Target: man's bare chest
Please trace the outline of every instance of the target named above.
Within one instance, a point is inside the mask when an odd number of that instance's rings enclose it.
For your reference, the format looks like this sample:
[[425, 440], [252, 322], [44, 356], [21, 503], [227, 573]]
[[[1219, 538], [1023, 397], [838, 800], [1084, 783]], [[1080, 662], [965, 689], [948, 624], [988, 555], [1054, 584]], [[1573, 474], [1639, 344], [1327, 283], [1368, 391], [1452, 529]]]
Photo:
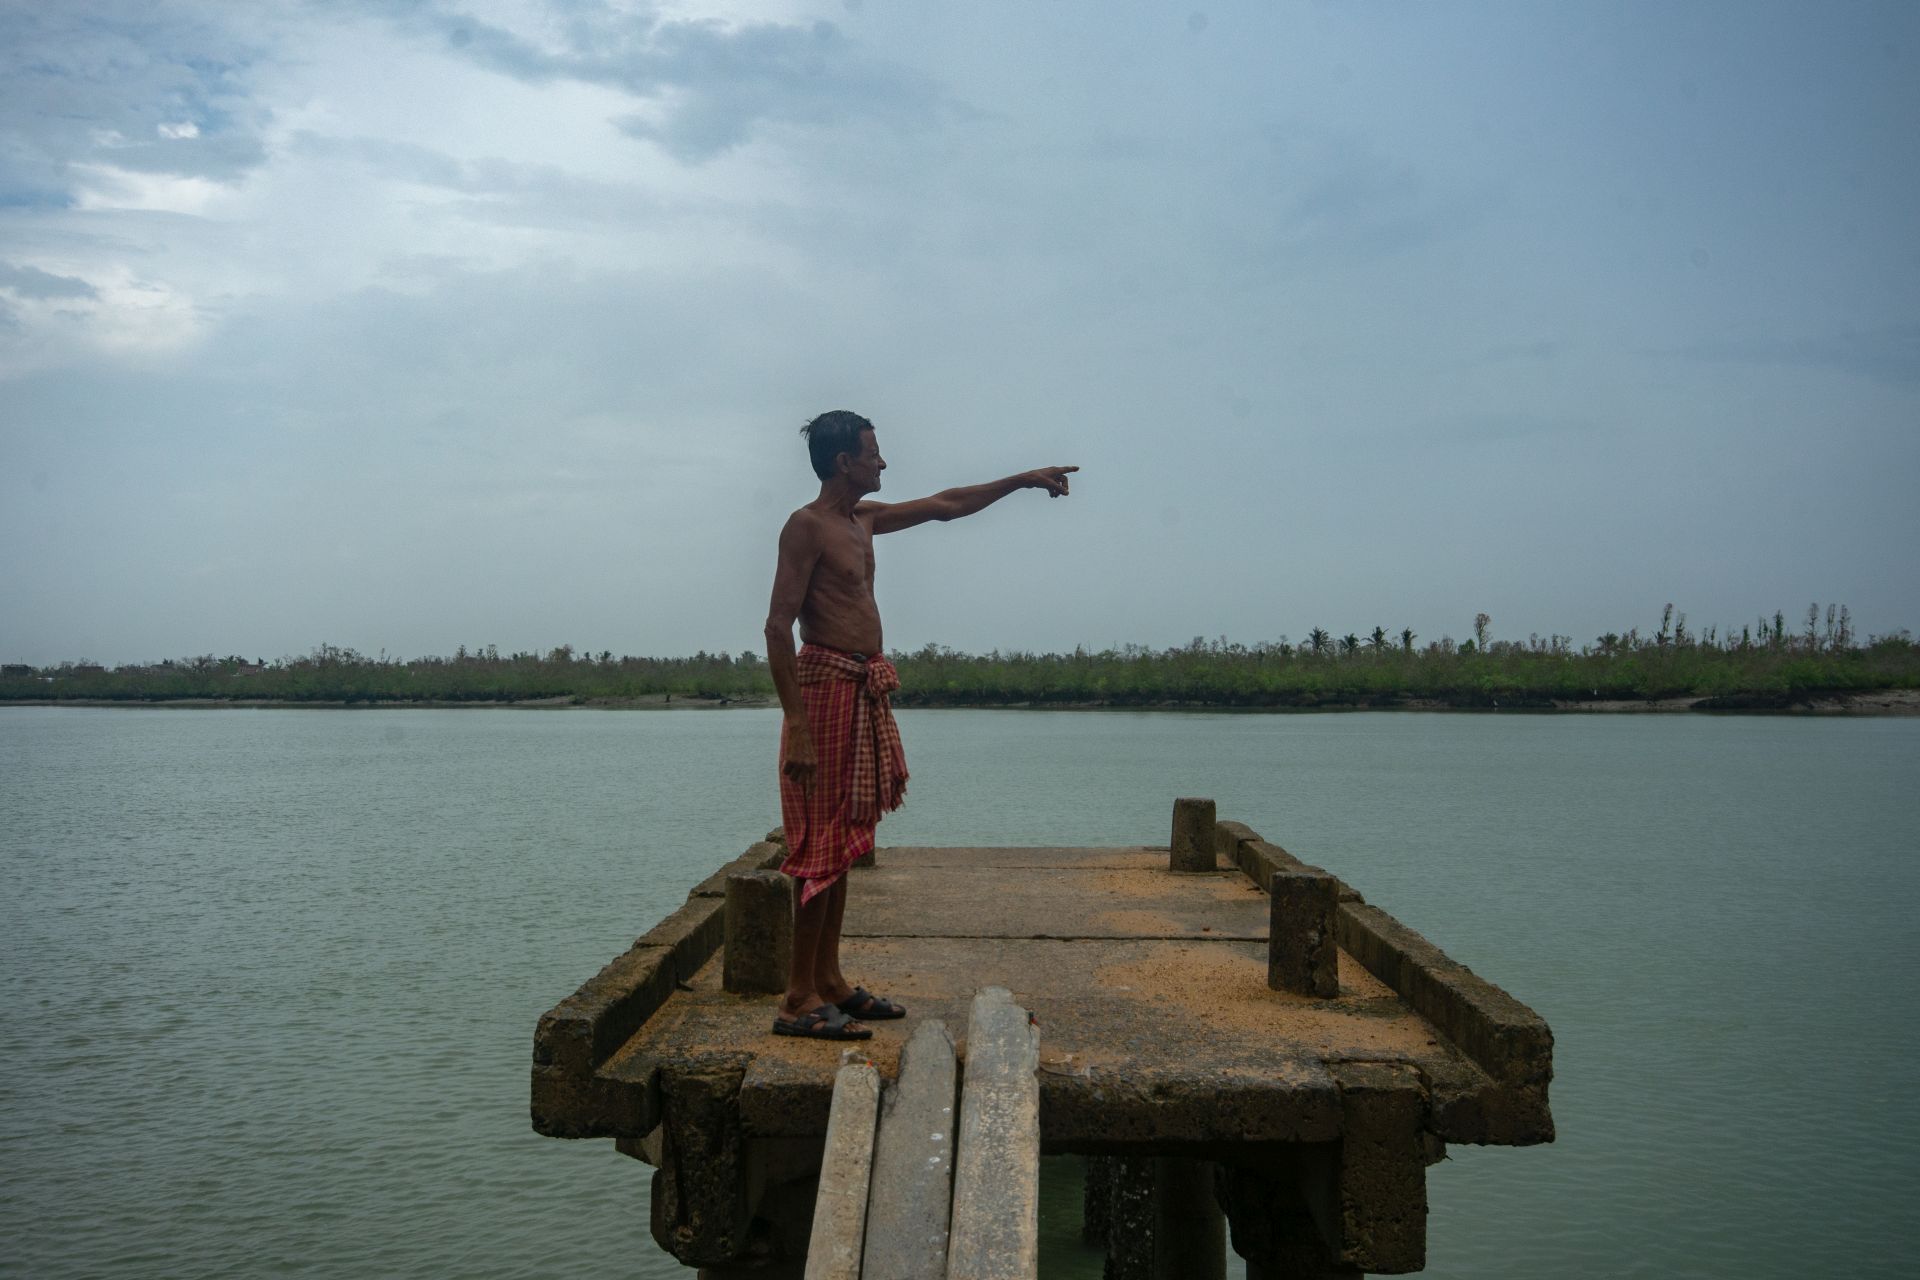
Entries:
[[823, 542], [821, 557], [816, 571], [835, 586], [869, 586], [873, 581], [875, 566], [872, 538], [863, 528], [852, 526], [835, 532]]

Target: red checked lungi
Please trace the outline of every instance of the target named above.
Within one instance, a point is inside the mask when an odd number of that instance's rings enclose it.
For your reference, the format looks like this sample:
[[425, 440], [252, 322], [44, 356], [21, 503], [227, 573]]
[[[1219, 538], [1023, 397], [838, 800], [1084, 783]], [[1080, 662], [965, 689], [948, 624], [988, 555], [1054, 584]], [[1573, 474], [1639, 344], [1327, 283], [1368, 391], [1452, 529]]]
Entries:
[[839, 879], [853, 862], [873, 849], [875, 828], [883, 812], [900, 807], [908, 777], [902, 744], [888, 695], [900, 687], [897, 669], [883, 656], [866, 657], [808, 643], [797, 656], [799, 688], [818, 767], [808, 791], [785, 775], [785, 737], [782, 733], [780, 787], [782, 816], [789, 853], [781, 871], [802, 881], [800, 902], [805, 903]]

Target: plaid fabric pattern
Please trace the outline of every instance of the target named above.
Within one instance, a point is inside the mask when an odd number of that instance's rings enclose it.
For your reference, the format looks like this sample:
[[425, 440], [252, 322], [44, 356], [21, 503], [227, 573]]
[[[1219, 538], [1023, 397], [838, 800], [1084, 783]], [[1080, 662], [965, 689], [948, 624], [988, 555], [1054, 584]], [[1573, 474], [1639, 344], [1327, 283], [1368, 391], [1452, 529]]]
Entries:
[[[908, 777], [902, 742], [892, 713], [889, 694], [900, 687], [897, 671], [885, 657], [862, 658], [837, 650], [808, 643], [797, 656], [800, 693], [817, 760], [816, 775], [809, 791], [780, 773], [781, 810], [789, 852], [781, 870], [801, 881], [802, 904], [832, 885], [855, 860], [873, 849], [875, 827], [883, 813], [900, 807]], [[781, 764], [785, 764], [785, 735], [782, 731]]]

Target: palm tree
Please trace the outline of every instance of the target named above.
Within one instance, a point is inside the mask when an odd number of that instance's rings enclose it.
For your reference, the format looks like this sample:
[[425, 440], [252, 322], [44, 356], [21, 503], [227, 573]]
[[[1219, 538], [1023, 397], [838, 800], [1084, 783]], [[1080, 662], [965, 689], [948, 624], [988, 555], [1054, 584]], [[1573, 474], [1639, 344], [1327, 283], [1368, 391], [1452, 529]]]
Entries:
[[1369, 645], [1376, 652], [1385, 648], [1387, 640], [1387, 634], [1382, 626], [1376, 626], [1369, 635]]
[[1341, 652], [1343, 656], [1350, 656], [1357, 652], [1360, 646], [1360, 639], [1352, 633], [1348, 633], [1340, 641]]
[[1417, 637], [1411, 628], [1404, 628], [1400, 634], [1401, 645], [1403, 650], [1410, 653], [1413, 647], [1413, 642]]
[[1308, 641], [1310, 651], [1317, 655], [1325, 654], [1331, 645], [1332, 637], [1324, 628], [1316, 627], [1310, 631]]

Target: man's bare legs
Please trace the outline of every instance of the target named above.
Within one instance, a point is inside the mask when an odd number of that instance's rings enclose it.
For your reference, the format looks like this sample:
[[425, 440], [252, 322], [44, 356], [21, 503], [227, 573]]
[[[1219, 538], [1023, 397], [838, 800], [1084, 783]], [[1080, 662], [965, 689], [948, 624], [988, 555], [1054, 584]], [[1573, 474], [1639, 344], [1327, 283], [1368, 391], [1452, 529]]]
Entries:
[[789, 1020], [802, 1017], [824, 1004], [833, 1005], [853, 994], [852, 989], [841, 974], [838, 955], [841, 925], [846, 901], [846, 881], [844, 876], [797, 909], [789, 974], [789, 986], [779, 1014]]
[[847, 896], [847, 879], [844, 875], [819, 896], [831, 899], [825, 928], [819, 946], [816, 951], [814, 972], [816, 988], [828, 1002], [836, 1004], [851, 997], [854, 989], [841, 972], [839, 960], [839, 946]]

